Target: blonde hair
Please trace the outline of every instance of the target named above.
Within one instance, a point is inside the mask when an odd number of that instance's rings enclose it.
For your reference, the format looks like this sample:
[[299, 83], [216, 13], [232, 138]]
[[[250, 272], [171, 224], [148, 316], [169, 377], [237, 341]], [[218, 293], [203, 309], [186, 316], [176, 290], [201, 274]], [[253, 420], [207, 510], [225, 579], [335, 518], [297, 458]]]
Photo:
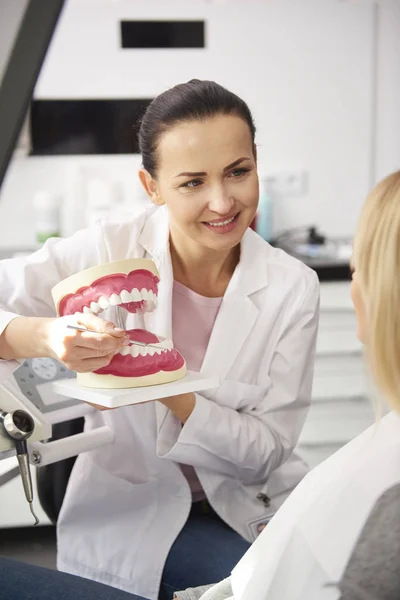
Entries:
[[367, 321], [367, 349], [375, 381], [393, 408], [400, 413], [400, 170], [383, 179], [370, 193], [363, 208], [354, 242], [353, 262], [365, 308]]

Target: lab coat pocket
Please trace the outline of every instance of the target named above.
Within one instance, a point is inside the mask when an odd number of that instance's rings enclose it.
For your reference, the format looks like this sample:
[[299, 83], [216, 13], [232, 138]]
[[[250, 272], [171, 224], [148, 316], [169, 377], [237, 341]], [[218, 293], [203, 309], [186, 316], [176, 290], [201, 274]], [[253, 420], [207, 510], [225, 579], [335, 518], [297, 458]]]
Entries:
[[[157, 508], [158, 486], [157, 480], [151, 480], [145, 483], [135, 484], [116, 476], [100, 467], [87, 457], [80, 456], [70, 480], [59, 524], [61, 551], [64, 556], [73, 557], [74, 562], [89, 565], [97, 569], [116, 573], [129, 578], [131, 567], [142, 542], [146, 540], [149, 525], [154, 519]], [[119, 540], [134, 539], [136, 543], [129, 546], [128, 554]]]
[[263, 401], [269, 389], [269, 384], [265, 386], [241, 382], [241, 381], [226, 380], [221, 383], [220, 387], [210, 393], [210, 399], [215, 400], [218, 404], [232, 408], [239, 411], [248, 412], [256, 409]]

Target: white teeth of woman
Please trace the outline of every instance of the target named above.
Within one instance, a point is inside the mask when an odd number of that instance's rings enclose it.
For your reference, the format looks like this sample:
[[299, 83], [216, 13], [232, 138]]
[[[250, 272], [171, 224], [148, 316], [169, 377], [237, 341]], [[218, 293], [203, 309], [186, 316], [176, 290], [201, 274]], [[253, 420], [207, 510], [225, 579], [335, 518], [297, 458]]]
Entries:
[[219, 227], [224, 226], [231, 223], [234, 219], [236, 217], [232, 217], [232, 218], [226, 220], [222, 222], [216, 223], [208, 222], [208, 225], [210, 225], [214, 227]]
[[102, 311], [106, 310], [111, 306], [117, 306], [125, 303], [146, 301], [147, 310], [154, 310], [157, 306], [157, 295], [151, 290], [143, 288], [139, 291], [136, 287], [130, 292], [125, 289], [121, 291], [120, 295], [114, 293], [108, 298], [104, 296], [100, 297], [97, 302], [91, 302], [89, 306], [84, 306], [82, 313], [92, 313], [97, 314]]

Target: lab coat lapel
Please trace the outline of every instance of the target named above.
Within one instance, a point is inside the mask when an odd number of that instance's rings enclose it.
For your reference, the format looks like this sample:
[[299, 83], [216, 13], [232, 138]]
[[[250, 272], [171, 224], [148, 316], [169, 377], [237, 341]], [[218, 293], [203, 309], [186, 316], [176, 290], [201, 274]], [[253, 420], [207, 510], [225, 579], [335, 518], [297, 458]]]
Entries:
[[146, 222], [139, 239], [139, 243], [143, 247], [145, 256], [151, 258], [155, 263], [159, 273], [160, 279], [158, 286], [158, 306], [156, 310], [151, 313], [144, 314], [144, 321], [147, 329], [158, 335], [166, 337], [172, 338], [172, 298], [173, 276], [172, 267], [169, 249], [169, 238], [168, 217], [166, 208], [163, 206], [152, 213]]
[[[249, 229], [242, 240], [240, 261], [236, 268], [225, 294], [215, 322], [201, 370], [202, 374], [219, 375], [221, 382], [226, 378], [232, 366], [239, 354], [259, 315], [259, 310], [252, 300], [251, 295], [267, 285], [267, 267], [262, 260], [262, 256], [265, 252], [265, 243]], [[258, 260], [253, 259], [258, 255]]]
[[212, 332], [204, 360], [201, 369], [201, 373], [207, 375], [218, 375], [221, 381], [225, 379], [245, 342], [258, 316], [258, 310], [247, 296], [238, 291], [235, 295], [224, 299], [220, 307]]
[[[250, 296], [267, 285], [267, 261], [263, 262], [262, 256], [266, 256], [266, 243], [249, 228], [245, 234], [241, 243], [240, 259], [225, 294], [215, 322], [201, 370], [203, 374], [218, 375], [221, 380], [225, 379], [231, 367], [238, 356], [259, 315], [259, 311]], [[158, 301], [158, 307], [154, 312], [145, 315], [145, 325], [147, 329], [159, 335], [172, 338], [172, 302], [173, 274], [169, 246], [169, 237], [168, 216], [166, 206], [155, 211], [147, 220], [140, 237], [139, 242], [144, 249], [146, 255], [152, 258], [158, 268], [160, 277]], [[156, 403], [158, 425], [165, 419], [167, 411], [163, 405]]]

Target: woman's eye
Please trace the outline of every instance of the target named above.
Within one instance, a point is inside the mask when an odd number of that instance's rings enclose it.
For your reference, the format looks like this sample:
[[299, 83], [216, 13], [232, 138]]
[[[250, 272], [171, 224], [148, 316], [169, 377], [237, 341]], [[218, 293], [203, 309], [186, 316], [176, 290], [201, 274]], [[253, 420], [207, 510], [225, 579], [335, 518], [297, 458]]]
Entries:
[[235, 170], [231, 172], [231, 175], [236, 178], [241, 176], [248, 172], [249, 170], [250, 169], [242, 168], [238, 168], [240, 169], [235, 169]]
[[190, 187], [188, 188], [198, 187], [202, 182], [201, 180], [195, 179], [197, 180], [192, 180], [187, 182], [182, 185], [182, 187]]

